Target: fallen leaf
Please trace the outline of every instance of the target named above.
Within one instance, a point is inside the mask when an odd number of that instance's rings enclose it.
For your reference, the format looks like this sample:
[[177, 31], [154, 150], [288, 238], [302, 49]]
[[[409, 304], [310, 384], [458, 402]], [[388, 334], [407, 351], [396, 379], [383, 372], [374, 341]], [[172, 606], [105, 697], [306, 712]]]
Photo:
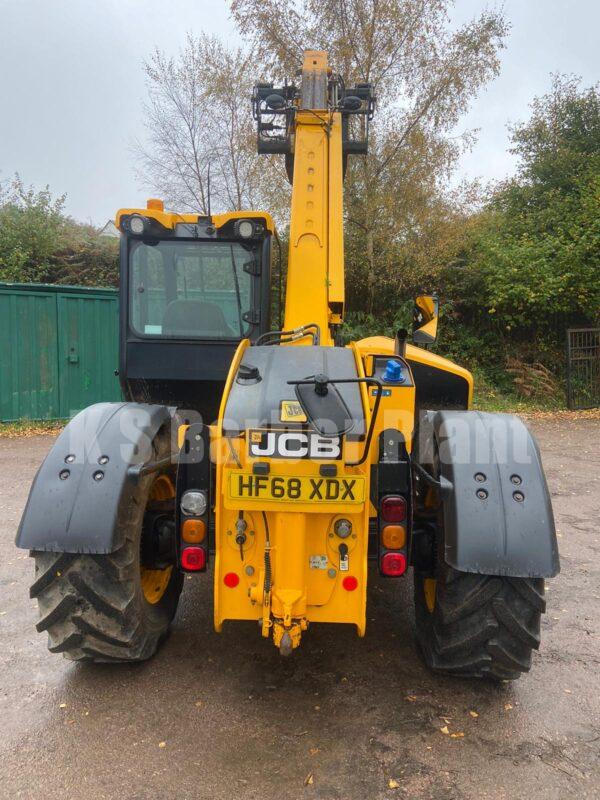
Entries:
[[320, 710], [320, 706], [319, 705], [315, 705], [314, 708], [316, 710]]
[[447, 735], [449, 734], [449, 730], [447, 725], [446, 725], [439, 729], [443, 734]]
[[68, 719], [65, 723], [71, 725], [75, 723], [75, 719]]
[[341, 678], [341, 682], [348, 682], [348, 678], [344, 676], [344, 677]]
[[166, 741], [160, 741], [158, 745], [159, 748], [165, 748], [166, 746]]
[[203, 701], [199, 700], [195, 702], [195, 706], [197, 707], [201, 707], [203, 705]]
[[320, 752], [320, 748], [317, 747], [313, 747], [309, 749], [309, 752], [312, 757], [313, 756]]
[[454, 739], [460, 738], [464, 738], [465, 734], [462, 732], [455, 732], [450, 734], [451, 738], [456, 738]]
[[468, 712], [472, 718], [478, 718], [479, 716], [478, 712], [472, 710]]
[[572, 694], [572, 690], [567, 688], [566, 689], [565, 687], [564, 692], [568, 694]]
[[396, 789], [400, 787], [400, 783], [395, 780], [396, 779], [390, 778], [388, 782], [388, 788], [392, 789]]
[[60, 705], [59, 703], [59, 708], [63, 709], [67, 707], [67, 704], [65, 703], [61, 703]]
[[314, 778], [313, 773], [309, 773], [304, 780], [304, 784], [305, 786], [309, 785], [313, 785], [314, 781]]
[[512, 710], [513, 708], [512, 704], [508, 703], [507, 702], [504, 706], [504, 710], [507, 711]]
[[410, 702], [415, 702], [417, 699], [417, 697], [413, 695], [407, 695], [404, 699]]

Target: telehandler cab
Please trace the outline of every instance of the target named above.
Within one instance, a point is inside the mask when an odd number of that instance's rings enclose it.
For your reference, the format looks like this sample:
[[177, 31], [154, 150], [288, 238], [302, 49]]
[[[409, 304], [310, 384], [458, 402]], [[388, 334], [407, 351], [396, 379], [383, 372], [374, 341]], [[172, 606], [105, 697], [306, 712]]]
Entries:
[[[204, 578], [214, 552], [214, 622], [217, 632], [229, 621], [250, 620], [286, 655], [298, 647], [309, 625], [321, 622], [348, 623], [365, 636], [368, 578], [397, 581], [413, 568], [418, 642], [426, 663], [434, 669], [465, 676], [511, 679], [530, 669], [532, 648], [538, 648], [545, 579], [559, 572], [558, 553], [550, 501], [537, 446], [522, 422], [514, 416], [470, 411], [473, 383], [471, 373], [423, 347], [407, 344], [404, 330], [394, 340], [378, 336], [339, 346], [337, 335], [344, 309], [343, 179], [348, 157], [366, 152], [375, 99], [368, 83], [349, 88], [329, 69], [326, 52], [306, 51], [299, 86], [257, 84], [252, 100], [260, 153], [282, 153], [293, 188], [283, 330], [270, 330], [272, 252], [277, 238], [272, 218], [265, 212], [239, 212], [208, 216], [167, 212], [160, 201], [150, 200], [146, 209], [121, 209], [115, 220], [121, 233], [120, 380], [126, 402], [96, 404], [75, 416], [60, 435], [35, 478], [16, 541], [35, 558], [35, 580], [30, 592], [40, 605], [39, 631], [47, 631], [50, 650], [75, 660], [130, 661], [147, 659], [155, 652], [176, 611], [185, 572]], [[427, 346], [436, 339], [437, 298], [423, 295], [416, 300], [414, 343]]]

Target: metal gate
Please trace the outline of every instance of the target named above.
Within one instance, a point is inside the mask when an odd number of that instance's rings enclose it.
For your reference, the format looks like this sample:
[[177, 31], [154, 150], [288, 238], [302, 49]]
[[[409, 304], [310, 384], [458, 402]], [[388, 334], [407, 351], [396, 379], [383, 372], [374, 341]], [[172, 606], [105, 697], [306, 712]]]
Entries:
[[600, 406], [600, 328], [581, 328], [567, 330], [567, 404], [570, 409], [582, 409]]
[[0, 284], [0, 422], [25, 418], [36, 419], [68, 418], [81, 409], [95, 402], [121, 399], [120, 387], [114, 372], [118, 365], [118, 299], [116, 290], [36, 284]]

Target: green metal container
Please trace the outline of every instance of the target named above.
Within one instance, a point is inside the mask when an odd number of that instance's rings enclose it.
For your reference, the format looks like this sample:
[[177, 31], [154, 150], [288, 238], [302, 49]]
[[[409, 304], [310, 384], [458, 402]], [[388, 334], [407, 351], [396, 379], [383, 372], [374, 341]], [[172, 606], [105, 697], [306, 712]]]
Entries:
[[116, 290], [41, 284], [0, 283], [0, 420], [68, 418], [81, 409], [95, 402], [121, 399], [120, 387], [115, 372], [118, 366], [118, 295]]

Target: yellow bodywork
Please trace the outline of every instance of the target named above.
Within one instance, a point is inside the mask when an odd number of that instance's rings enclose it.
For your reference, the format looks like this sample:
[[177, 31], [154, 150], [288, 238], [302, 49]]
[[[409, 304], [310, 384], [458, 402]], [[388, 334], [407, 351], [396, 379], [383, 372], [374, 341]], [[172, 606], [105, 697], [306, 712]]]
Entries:
[[[189, 224], [195, 224], [198, 220], [198, 214], [186, 213], [182, 214], [170, 211], [165, 211], [162, 201], [150, 198], [145, 209], [133, 208], [120, 209], [116, 215], [115, 224], [120, 230], [121, 218], [134, 214], [140, 214], [149, 219], [154, 219], [167, 229], [172, 230], [180, 223]], [[260, 219], [265, 222], [267, 228], [271, 233], [275, 233], [275, 226], [272, 218], [267, 212], [257, 211], [240, 211], [211, 215], [211, 223], [218, 229], [232, 220], [239, 219]]]
[[[218, 465], [215, 507], [215, 629], [220, 632], [224, 621], [240, 619], [260, 621], [263, 636], [273, 635], [274, 643], [280, 648], [285, 631], [289, 632], [291, 648], [298, 646], [301, 633], [312, 622], [333, 622], [354, 624], [360, 637], [366, 632], [367, 557], [369, 521], [376, 512], [370, 502], [370, 465], [378, 459], [378, 435], [384, 425], [401, 429], [407, 442], [411, 441], [414, 417], [414, 386], [398, 387], [382, 399], [369, 455], [361, 466], [342, 466], [345, 461], [357, 461], [363, 453], [364, 441], [345, 441], [337, 475], [340, 480], [355, 480], [358, 485], [355, 502], [332, 501], [308, 502], [302, 490], [299, 499], [287, 504], [277, 500], [241, 500], [231, 494], [236, 481], [251, 479], [253, 463], [264, 460], [249, 457], [246, 436], [225, 439], [222, 422], [230, 387], [249, 342], [243, 340], [233, 361], [224, 393], [218, 424], [212, 438], [213, 456]], [[315, 460], [282, 460], [270, 461], [271, 473], [284, 479], [320, 480], [320, 465], [331, 462]], [[341, 571], [338, 548], [340, 541], [334, 534], [335, 522], [341, 519], [350, 520], [353, 532], [345, 541], [348, 546], [349, 570]], [[241, 510], [248, 525], [248, 537], [242, 553], [236, 542], [236, 524]], [[269, 530], [272, 585], [271, 592], [265, 593], [265, 549]], [[374, 397], [363, 386], [363, 402], [368, 427], [374, 403]], [[357, 345], [352, 345], [359, 376], [364, 377], [365, 358]], [[224, 577], [231, 573], [239, 576], [239, 583], [234, 588], [227, 585]], [[346, 578], [356, 578], [356, 588], [348, 591], [343, 583]]]
[[[212, 442], [213, 457], [217, 460], [215, 570], [215, 628], [220, 631], [224, 621], [230, 619], [250, 619], [262, 621], [262, 633], [266, 636], [273, 632], [275, 645], [280, 646], [285, 629], [289, 631], [292, 648], [299, 644], [301, 631], [306, 629], [309, 622], [342, 622], [355, 624], [359, 635], [364, 635], [366, 623], [367, 550], [369, 513], [368, 494], [368, 462], [358, 467], [349, 467], [337, 473], [340, 479], [357, 479], [362, 489], [359, 502], [309, 502], [302, 499], [286, 505], [280, 501], [242, 500], [231, 498], [232, 481], [252, 474], [252, 464], [258, 460], [248, 456], [246, 436], [224, 440], [222, 424], [227, 396], [241, 359], [249, 343], [243, 340], [233, 361], [225, 389], [217, 428]], [[271, 462], [272, 473], [283, 478], [319, 479], [320, 460]], [[333, 529], [337, 519], [348, 519], [352, 524], [352, 533], [348, 540], [350, 570], [341, 572]], [[241, 509], [248, 524], [248, 536], [243, 559], [235, 539], [236, 523]], [[272, 589], [265, 593], [265, 549], [269, 530]], [[344, 458], [355, 461], [362, 443], [345, 443]], [[357, 589], [347, 592], [342, 585], [343, 578], [356, 577]], [[231, 589], [223, 579], [231, 572], [240, 576], [239, 584]]]
[[344, 305], [343, 267], [342, 163], [341, 115], [325, 111], [311, 112], [299, 111], [297, 117], [297, 128], [294, 159], [294, 175], [285, 312], [285, 329], [292, 329], [311, 322], [318, 324], [321, 331], [321, 343], [331, 345], [330, 325], [338, 321], [333, 319], [334, 309]]
[[[472, 374], [466, 369], [443, 357], [422, 348], [407, 344], [405, 356], [408, 360], [432, 367], [463, 378], [468, 383], [468, 408], [472, 405], [474, 383]], [[373, 336], [361, 340], [356, 344], [362, 355], [366, 357], [374, 355], [393, 354], [395, 344], [392, 338], [381, 336]]]
[[[313, 322], [319, 325], [321, 332], [321, 344], [333, 345], [330, 326], [341, 323], [344, 300], [343, 188], [342, 123], [341, 114], [324, 109], [299, 109], [296, 115], [293, 182], [284, 329], [291, 329]], [[326, 53], [306, 51], [303, 69], [303, 80], [312, 73], [328, 73]], [[299, 343], [308, 344], [306, 338]]]

